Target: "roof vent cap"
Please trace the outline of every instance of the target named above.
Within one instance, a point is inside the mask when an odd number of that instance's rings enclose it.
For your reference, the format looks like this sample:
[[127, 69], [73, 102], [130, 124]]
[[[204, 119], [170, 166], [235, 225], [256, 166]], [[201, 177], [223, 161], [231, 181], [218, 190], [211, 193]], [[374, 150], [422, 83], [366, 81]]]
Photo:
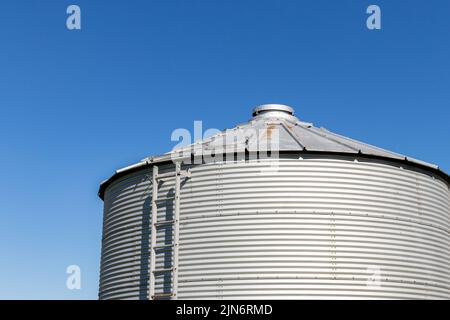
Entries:
[[259, 116], [270, 117], [286, 117], [293, 116], [294, 114], [294, 109], [291, 107], [286, 105], [280, 104], [266, 104], [258, 106], [257, 107], [253, 109], [253, 117]]

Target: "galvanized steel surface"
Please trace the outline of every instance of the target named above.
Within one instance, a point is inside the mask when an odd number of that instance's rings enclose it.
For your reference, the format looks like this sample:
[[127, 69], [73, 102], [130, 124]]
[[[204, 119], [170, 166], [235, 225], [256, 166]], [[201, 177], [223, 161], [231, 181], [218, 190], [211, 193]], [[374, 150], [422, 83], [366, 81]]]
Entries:
[[[276, 299], [319, 298], [450, 298], [450, 195], [448, 185], [442, 180], [431, 175], [387, 161], [379, 162], [347, 157], [318, 156], [313, 154], [300, 159], [272, 159], [208, 164], [193, 166], [191, 178], [182, 181], [180, 207], [180, 236], [178, 280], [178, 299], [229, 299], [264, 298]], [[105, 191], [104, 225], [99, 298], [104, 299], [148, 299], [149, 253], [152, 181], [152, 168], [143, 169], [114, 180]], [[160, 187], [159, 200], [173, 196], [174, 179], [169, 179]], [[173, 202], [168, 201], [157, 209], [160, 220], [169, 219], [173, 214]], [[162, 252], [155, 261], [158, 268], [172, 266], [171, 257]], [[163, 244], [172, 241], [172, 230], [163, 230], [157, 236], [157, 244]], [[169, 291], [173, 279], [165, 277], [156, 282], [159, 292]], [[160, 168], [160, 172], [174, 169], [172, 164]], [[271, 165], [275, 160], [278, 165], [278, 172]]]

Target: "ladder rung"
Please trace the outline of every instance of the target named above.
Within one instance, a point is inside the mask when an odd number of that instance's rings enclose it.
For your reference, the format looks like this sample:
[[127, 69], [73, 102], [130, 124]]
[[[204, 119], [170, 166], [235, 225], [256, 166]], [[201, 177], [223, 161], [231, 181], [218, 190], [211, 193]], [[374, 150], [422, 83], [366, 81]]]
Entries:
[[152, 297], [152, 299], [160, 297], [168, 297], [175, 296], [175, 294], [171, 292], [172, 293], [164, 293], [154, 294]]
[[168, 220], [166, 221], [161, 221], [157, 222], [153, 225], [155, 225], [155, 227], [165, 226], [163, 225], [172, 224], [176, 221], [174, 220]]
[[170, 177], [175, 177], [175, 173], [173, 172], [167, 172], [169, 173], [157, 174], [156, 177], [157, 181], [158, 179], [162, 179]]
[[[158, 174], [156, 176], [156, 180], [161, 179], [174, 177], [176, 176], [176, 172], [166, 172], [168, 173]], [[185, 177], [191, 177], [191, 172], [186, 170], [179, 173], [180, 176]]]
[[167, 248], [172, 247], [175, 245], [173, 244], [165, 244], [163, 245], [159, 245], [153, 246], [153, 249], [157, 250], [155, 249]]
[[177, 197], [174, 196], [172, 197], [165, 197], [163, 198], [159, 197], [154, 200], [155, 201], [159, 202], [162, 201], [173, 200]]
[[175, 269], [173, 268], [168, 268], [164, 269], [158, 269], [151, 271], [154, 273], [158, 273], [171, 272]]

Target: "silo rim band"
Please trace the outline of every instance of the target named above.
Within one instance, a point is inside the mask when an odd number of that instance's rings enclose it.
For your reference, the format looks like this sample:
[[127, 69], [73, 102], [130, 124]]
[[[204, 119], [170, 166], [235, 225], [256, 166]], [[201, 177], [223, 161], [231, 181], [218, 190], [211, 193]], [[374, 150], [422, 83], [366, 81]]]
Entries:
[[[331, 158], [335, 157], [358, 158], [368, 160], [381, 160], [392, 165], [399, 164], [407, 165], [409, 170], [418, 170], [429, 175], [432, 175], [442, 179], [450, 187], [450, 176], [438, 167], [434, 167], [413, 161], [409, 161], [407, 157], [403, 159], [397, 159], [375, 155], [364, 154], [360, 152], [358, 153], [310, 151], [305, 150], [303, 151], [283, 151], [279, 152], [280, 158], [288, 158], [295, 155], [299, 157], [304, 156], [315, 156], [322, 157], [327, 156]], [[101, 182], [98, 193], [98, 195], [103, 201], [105, 192], [108, 186], [117, 179], [130, 173], [138, 171], [142, 169], [151, 167], [155, 164], [161, 165], [171, 163], [173, 161], [170, 155], [166, 154], [162, 156], [149, 158], [150, 160], [143, 161], [118, 170], [109, 178]], [[242, 157], [243, 154], [239, 154], [235, 152], [232, 156], [237, 157]], [[178, 159], [182, 161], [183, 157]], [[223, 154], [225, 157], [227, 154]]]

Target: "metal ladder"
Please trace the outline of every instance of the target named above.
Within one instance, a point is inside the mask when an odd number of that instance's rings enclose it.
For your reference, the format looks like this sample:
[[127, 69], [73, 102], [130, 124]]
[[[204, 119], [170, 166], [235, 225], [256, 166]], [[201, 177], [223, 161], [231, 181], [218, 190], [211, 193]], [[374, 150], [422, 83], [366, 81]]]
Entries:
[[[159, 174], [159, 168], [155, 164], [153, 167], [152, 188], [153, 186], [152, 197], [151, 233], [150, 258], [150, 273], [149, 296], [150, 300], [156, 300], [160, 298], [172, 298], [177, 299], [178, 283], [178, 260], [179, 238], [179, 224], [180, 204], [181, 182], [181, 176], [190, 177], [190, 171], [181, 171], [181, 164], [177, 161], [175, 164], [175, 176], [174, 209], [173, 219], [170, 220], [158, 221], [157, 214], [158, 207], [157, 200], [158, 202], [159, 181], [165, 178], [173, 177], [174, 173], [170, 172], [165, 174]], [[172, 254], [172, 268], [166, 268], [156, 269], [156, 250], [165, 249], [167, 248], [171, 248]], [[155, 289], [156, 277], [157, 275], [171, 273], [172, 282], [171, 280], [172, 288], [171, 293], [156, 293]], [[169, 226], [173, 226], [173, 240], [171, 244], [156, 245], [157, 241], [157, 231], [159, 228]]]

